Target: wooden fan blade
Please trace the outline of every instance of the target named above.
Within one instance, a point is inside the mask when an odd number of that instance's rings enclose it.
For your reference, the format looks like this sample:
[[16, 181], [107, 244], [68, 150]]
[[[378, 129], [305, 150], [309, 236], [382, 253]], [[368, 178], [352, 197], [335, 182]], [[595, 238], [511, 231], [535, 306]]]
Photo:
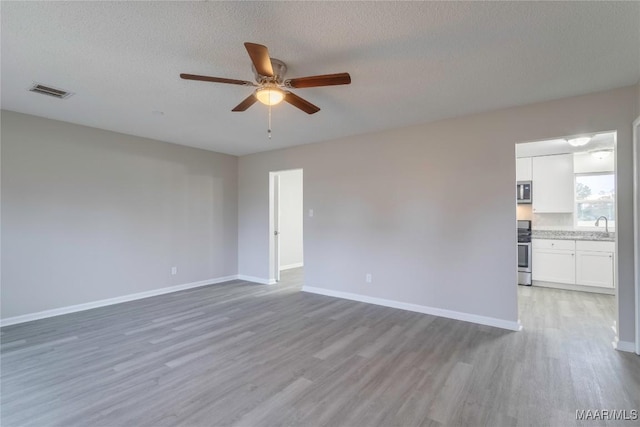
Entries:
[[180, 76], [182, 79], [204, 81], [218, 83], [234, 84], [238, 85], [249, 86], [255, 86], [255, 84], [248, 81], [231, 79], [215, 77], [187, 74], [182, 73]]
[[292, 88], [304, 88], [337, 85], [345, 85], [351, 83], [351, 76], [347, 73], [339, 73], [333, 74], [312, 76], [299, 78], [289, 79], [285, 81], [285, 85]]
[[251, 94], [250, 96], [246, 98], [231, 111], [236, 112], [240, 112], [245, 111], [257, 101], [257, 99], [254, 94]]
[[296, 95], [291, 92], [286, 92], [283, 100], [294, 106], [309, 114], [313, 114], [321, 110], [320, 108], [314, 105], [302, 98]]
[[273, 77], [274, 75], [268, 50], [266, 46], [258, 44], [246, 42], [244, 44], [247, 51], [251, 59], [256, 70], [260, 75], [268, 77]]

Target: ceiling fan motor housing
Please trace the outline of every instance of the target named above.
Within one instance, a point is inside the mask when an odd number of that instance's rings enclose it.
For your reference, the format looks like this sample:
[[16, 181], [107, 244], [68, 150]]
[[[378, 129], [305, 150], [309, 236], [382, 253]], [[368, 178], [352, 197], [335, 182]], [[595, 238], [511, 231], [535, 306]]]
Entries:
[[273, 77], [263, 76], [259, 74], [256, 70], [255, 66], [252, 63], [252, 70], [255, 76], [256, 81], [260, 84], [268, 82], [274, 82], [280, 85], [283, 84], [285, 75], [287, 70], [286, 64], [282, 61], [274, 58], [270, 58], [271, 63], [274, 75]]

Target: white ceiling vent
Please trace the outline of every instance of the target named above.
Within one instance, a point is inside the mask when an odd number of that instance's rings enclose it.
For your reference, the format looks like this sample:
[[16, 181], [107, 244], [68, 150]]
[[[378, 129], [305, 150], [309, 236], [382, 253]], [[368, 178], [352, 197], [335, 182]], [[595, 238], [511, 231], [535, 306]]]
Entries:
[[50, 96], [61, 99], [67, 98], [73, 95], [73, 93], [61, 89], [50, 87], [52, 86], [43, 85], [38, 83], [34, 83], [29, 89], [29, 91]]

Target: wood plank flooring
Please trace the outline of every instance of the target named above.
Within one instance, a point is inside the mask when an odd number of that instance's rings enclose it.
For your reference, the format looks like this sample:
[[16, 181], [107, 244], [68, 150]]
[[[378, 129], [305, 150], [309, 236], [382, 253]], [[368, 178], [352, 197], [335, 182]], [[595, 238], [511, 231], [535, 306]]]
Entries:
[[303, 270], [284, 271], [279, 285], [267, 286], [235, 281], [2, 328], [1, 333], [0, 421], [3, 427], [24, 426], [400, 426], [639, 425], [639, 421], [576, 422], [576, 409], [640, 409], [640, 357], [612, 350], [615, 297], [542, 288], [519, 288], [520, 316], [526, 330], [514, 332], [421, 314], [300, 292]]

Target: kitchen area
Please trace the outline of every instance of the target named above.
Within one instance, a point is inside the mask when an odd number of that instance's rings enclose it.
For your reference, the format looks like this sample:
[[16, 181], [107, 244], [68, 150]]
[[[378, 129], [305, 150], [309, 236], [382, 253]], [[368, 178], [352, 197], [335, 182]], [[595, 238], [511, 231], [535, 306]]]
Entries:
[[518, 284], [524, 286], [542, 287], [614, 295], [616, 287], [616, 246], [615, 242], [616, 212], [615, 131], [595, 134], [516, 144], [516, 186], [518, 241]]

